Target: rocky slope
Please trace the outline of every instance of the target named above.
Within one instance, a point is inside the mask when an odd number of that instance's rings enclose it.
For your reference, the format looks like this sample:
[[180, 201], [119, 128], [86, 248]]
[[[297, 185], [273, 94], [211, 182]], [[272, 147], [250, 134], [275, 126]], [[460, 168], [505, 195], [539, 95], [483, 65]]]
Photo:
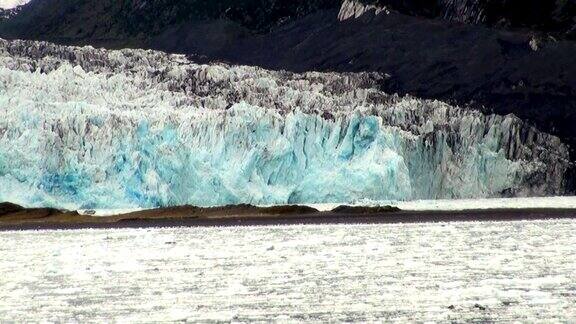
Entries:
[[449, 21], [495, 27], [505, 29], [520, 29], [551, 34], [559, 38], [569, 38], [574, 39], [576, 35], [576, 1], [570, 0], [552, 0], [548, 1], [534, 0], [359, 0], [348, 0], [348, 2], [356, 2], [365, 5], [373, 5], [377, 7], [385, 7], [406, 14], [432, 18], [438, 18]]
[[[437, 18], [450, 21], [512, 29], [523, 29], [548, 33], [560, 38], [572, 38], [576, 36], [576, 0], [553, 0], [549, 1], [529, 0], [433, 0], [429, 1], [415, 0], [307, 0], [280, 1], [268, 0], [218, 0], [209, 2], [198, 0], [171, 0], [149, 1], [144, 0], [114, 1], [43, 0], [32, 2], [14, 23], [2, 27], [6, 33], [11, 33], [15, 36], [39, 37], [76, 40], [87, 39], [94, 41], [98, 38], [109, 39], [138, 36], [144, 38], [148, 35], [161, 32], [168, 26], [185, 22], [218, 19], [228, 20], [252, 31], [265, 32], [277, 26], [321, 10], [337, 9], [350, 3], [396, 11], [402, 14], [432, 18]], [[40, 23], [44, 28], [33, 28], [35, 23]]]

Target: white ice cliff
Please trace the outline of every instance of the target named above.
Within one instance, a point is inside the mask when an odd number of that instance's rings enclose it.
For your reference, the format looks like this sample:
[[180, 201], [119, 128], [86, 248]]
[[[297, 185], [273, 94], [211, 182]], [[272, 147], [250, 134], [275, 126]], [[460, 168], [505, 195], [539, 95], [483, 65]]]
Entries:
[[377, 83], [384, 77], [378, 74], [294, 73], [269, 71], [247, 66], [198, 65], [181, 56], [141, 50], [106, 51], [101, 49], [66, 47], [37, 42], [0, 40], [0, 201], [9, 201], [27, 206], [48, 206], [66, 208], [119, 208], [164, 206], [190, 204], [206, 206], [241, 203], [263, 204], [353, 202], [360, 200], [467, 198], [561, 194], [564, 190], [564, 175], [569, 164], [567, 148], [556, 137], [542, 133], [513, 116], [487, 116], [440, 102], [385, 94], [377, 90]]

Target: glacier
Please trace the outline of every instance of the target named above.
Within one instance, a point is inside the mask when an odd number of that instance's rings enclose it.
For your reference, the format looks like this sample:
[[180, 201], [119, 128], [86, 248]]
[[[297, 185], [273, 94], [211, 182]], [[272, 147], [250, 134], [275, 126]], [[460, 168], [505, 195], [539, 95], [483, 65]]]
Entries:
[[9, 201], [29, 207], [53, 207], [70, 209], [113, 208], [143, 208], [187, 205], [209, 206], [245, 203], [258, 204], [351, 203], [361, 200], [407, 200], [559, 195], [565, 192], [565, 174], [570, 164], [567, 147], [556, 137], [542, 132], [514, 116], [486, 115], [437, 101], [391, 95], [378, 90], [378, 84], [390, 76], [377, 73], [294, 73], [218, 63], [208, 65], [196, 64], [189, 57], [146, 50], [111, 51], [89, 47], [66, 47], [43, 42], [0, 40], [0, 201]]

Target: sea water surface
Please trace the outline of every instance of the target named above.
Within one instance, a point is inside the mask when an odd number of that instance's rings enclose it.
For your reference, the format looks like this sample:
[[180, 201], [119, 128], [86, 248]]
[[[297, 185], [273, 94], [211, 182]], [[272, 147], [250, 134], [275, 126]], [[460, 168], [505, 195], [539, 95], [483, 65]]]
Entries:
[[270, 321], [283, 322], [352, 321], [356, 322], [425, 320], [438, 321], [540, 321], [576, 321], [576, 220], [522, 222], [481, 222], [375, 225], [342, 225], [129, 229], [0, 232], [0, 322], [137, 322], [178, 321], [227, 322]]

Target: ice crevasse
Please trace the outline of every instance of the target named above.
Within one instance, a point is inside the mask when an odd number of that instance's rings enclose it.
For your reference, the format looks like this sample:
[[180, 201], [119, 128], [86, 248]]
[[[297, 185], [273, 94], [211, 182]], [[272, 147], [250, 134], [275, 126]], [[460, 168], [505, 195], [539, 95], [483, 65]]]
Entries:
[[198, 65], [181, 56], [141, 50], [108, 51], [89, 47], [80, 48], [25, 41], [0, 41], [0, 201], [9, 201], [28, 206], [46, 206], [72, 209], [154, 207], [190, 204], [204, 206], [244, 203], [260, 204], [323, 203], [327, 202], [350, 203], [360, 200], [396, 200], [450, 198], [468, 198], [562, 194], [565, 186], [564, 176], [569, 164], [567, 147], [557, 138], [541, 132], [513, 116], [485, 115], [438, 102], [385, 94], [377, 89], [377, 82], [386, 76], [373, 73], [348, 74], [275, 72], [247, 66]]

